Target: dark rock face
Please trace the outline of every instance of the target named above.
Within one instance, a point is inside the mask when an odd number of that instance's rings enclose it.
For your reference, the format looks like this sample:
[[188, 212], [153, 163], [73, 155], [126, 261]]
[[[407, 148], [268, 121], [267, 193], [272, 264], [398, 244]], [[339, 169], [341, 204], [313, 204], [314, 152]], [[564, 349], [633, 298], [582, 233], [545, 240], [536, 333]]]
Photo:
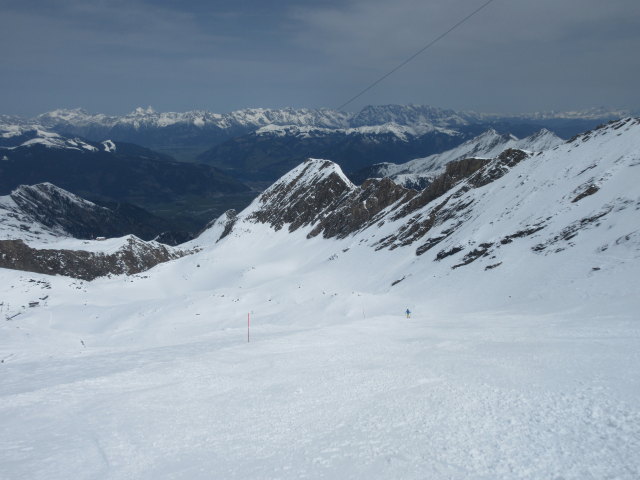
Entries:
[[511, 168], [515, 166], [523, 160], [529, 157], [529, 154], [521, 150], [515, 149], [507, 149], [498, 156], [497, 159], [488, 164], [487, 168], [480, 171], [468, 180], [473, 188], [478, 188], [488, 184], [504, 176], [509, 170]]
[[230, 209], [225, 212], [218, 218], [211, 221], [206, 225], [204, 229], [195, 236], [198, 237], [207, 231], [218, 227], [216, 231], [220, 232], [218, 237], [214, 239], [216, 243], [230, 234], [238, 219], [238, 215], [236, 210]]
[[249, 218], [279, 229], [288, 224], [289, 231], [294, 231], [303, 226], [315, 225], [308, 235], [309, 238], [322, 234], [326, 238], [336, 237], [343, 238], [375, 222], [379, 213], [394, 203], [406, 201], [416, 195], [416, 191], [399, 186], [389, 179], [369, 180], [360, 187], [353, 186], [341, 173], [333, 162], [325, 160], [307, 160], [291, 177], [276, 183], [258, 199], [264, 206], [253, 213]]
[[288, 182], [278, 182], [260, 196], [260, 201], [264, 204], [264, 208], [254, 212], [250, 218], [262, 223], [268, 223], [277, 230], [289, 223], [289, 231], [294, 231], [302, 226], [313, 224], [329, 210], [335, 209], [341, 202], [344, 195], [350, 192], [353, 186], [335, 171], [335, 165], [332, 161], [320, 160], [307, 160], [297, 172], [296, 176]]
[[409, 202], [393, 216], [395, 220], [406, 216], [419, 209], [447, 192], [461, 180], [468, 177], [486, 165], [490, 161], [485, 159], [478, 159], [470, 158], [449, 163], [446, 167], [445, 172], [434, 179], [428, 187], [424, 189], [421, 193]]
[[236, 210], [232, 209], [225, 212], [225, 221], [224, 228], [219, 240], [227, 236], [232, 230], [237, 220], [237, 214]]
[[599, 191], [599, 187], [598, 186], [594, 184], [590, 184], [572, 200], [572, 203], [575, 203], [581, 200], [586, 197], [594, 194], [598, 192]]
[[135, 274], [147, 270], [160, 263], [181, 257], [192, 252], [170, 250], [161, 244], [151, 244], [133, 237], [128, 239], [126, 246], [111, 254], [72, 250], [36, 249], [29, 246], [21, 240], [0, 240], [0, 267], [52, 275], [62, 275], [85, 280], [92, 280], [98, 277], [114, 274]]
[[[449, 220], [454, 220], [453, 225], [439, 236], [427, 238], [416, 250], [416, 255], [421, 255], [435, 246], [454, 233], [459, 226], [463, 224], [470, 211], [473, 202], [464, 200], [463, 195], [471, 189], [482, 187], [503, 176], [513, 166], [529, 156], [521, 150], [508, 149], [494, 160], [476, 159], [466, 159], [448, 164], [445, 173], [433, 181], [431, 185], [401, 208], [394, 214], [393, 219], [395, 220], [413, 215], [396, 233], [381, 240], [375, 248], [379, 249], [410, 245], [426, 236], [434, 226], [443, 224]], [[442, 198], [427, 212], [413, 214], [435, 200]], [[460, 188], [446, 197], [447, 192], [460, 183]]]
[[[507, 150], [494, 160], [471, 158], [450, 163], [443, 174], [435, 178], [429, 186], [421, 192], [398, 185], [388, 178], [366, 180], [359, 188], [348, 182], [333, 162], [322, 160], [309, 160], [289, 178], [285, 177], [275, 184], [260, 197], [263, 207], [254, 212], [249, 218], [262, 223], [267, 223], [278, 230], [288, 223], [290, 232], [307, 225], [313, 225], [309, 238], [322, 234], [326, 238], [344, 238], [358, 231], [388, 218], [392, 220], [407, 219], [403, 226], [394, 234], [384, 238], [377, 243], [376, 249], [393, 248], [412, 244], [426, 235], [434, 225], [453, 219], [458, 221], [453, 227], [437, 238], [430, 238], [415, 251], [420, 255], [445, 239], [462, 223], [471, 204], [460, 198], [471, 189], [481, 187], [501, 177], [510, 169], [529, 155], [519, 150]], [[440, 197], [444, 199], [435, 204], [429, 212], [417, 212]], [[445, 195], [463, 181], [462, 186], [449, 196]]]
[[571, 241], [576, 236], [582, 231], [594, 225], [597, 225], [601, 218], [606, 216], [614, 209], [614, 205], [606, 205], [601, 211], [588, 217], [585, 217], [567, 226], [557, 235], [543, 243], [538, 244], [531, 248], [536, 252], [542, 252], [551, 247], [553, 247], [555, 252], [561, 251], [568, 247], [573, 245]]
[[343, 238], [376, 222], [378, 214], [388, 207], [396, 203], [404, 203], [415, 197], [418, 192], [398, 185], [388, 178], [381, 179], [370, 179], [364, 182], [362, 186], [352, 190], [348, 196], [344, 197], [338, 206], [330, 211], [317, 224], [308, 236], [313, 237], [321, 233], [326, 238], [336, 237]]

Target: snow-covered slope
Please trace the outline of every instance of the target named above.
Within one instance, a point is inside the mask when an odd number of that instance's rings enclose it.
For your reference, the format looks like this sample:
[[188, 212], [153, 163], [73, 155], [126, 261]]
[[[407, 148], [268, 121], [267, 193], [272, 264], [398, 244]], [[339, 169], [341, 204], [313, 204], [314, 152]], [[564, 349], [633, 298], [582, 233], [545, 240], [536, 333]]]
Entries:
[[30, 242], [46, 243], [73, 236], [69, 230], [74, 229], [69, 225], [78, 220], [75, 216], [81, 211], [100, 214], [104, 217], [108, 209], [98, 206], [49, 183], [45, 183], [32, 186], [20, 186], [9, 195], [0, 197], [0, 240], [20, 239]]
[[[29, 186], [20, 186], [9, 195], [0, 197], [0, 267], [35, 272], [63, 275], [79, 278], [90, 279], [110, 274], [135, 273], [146, 270], [159, 263], [177, 258], [190, 252], [185, 249], [171, 248], [153, 241], [149, 242], [141, 240], [134, 235], [123, 235], [130, 227], [131, 220], [123, 214], [95, 204], [48, 183]], [[110, 233], [120, 234], [117, 238], [104, 238]]]
[[[150, 224], [153, 220], [148, 213], [134, 207], [121, 204], [114, 204], [115, 210], [95, 204], [50, 183], [46, 182], [34, 185], [21, 185], [5, 196], [0, 196], [0, 240], [22, 240], [35, 246], [47, 246], [52, 242], [56, 243], [63, 239], [72, 239], [85, 240], [97, 237], [121, 237], [128, 233], [139, 233], [149, 239]], [[78, 241], [78, 245], [85, 243]]]
[[500, 134], [491, 128], [482, 134], [450, 150], [423, 158], [419, 158], [402, 164], [384, 163], [373, 166], [366, 170], [366, 174], [372, 178], [388, 177], [400, 184], [410, 187], [424, 188], [436, 176], [443, 172], [446, 165], [451, 162], [467, 158], [493, 158], [505, 150], [511, 148], [534, 152], [539, 152], [560, 145], [564, 141], [548, 130], [544, 129], [533, 135], [523, 139], [519, 139], [512, 135]]
[[[0, 438], [0, 467], [7, 478], [324, 478], [489, 479], [608, 478], [635, 480], [640, 473], [640, 354], [640, 286], [640, 182], [640, 120], [627, 118], [537, 154], [511, 149], [492, 159], [453, 162], [429, 191], [411, 193], [387, 179], [354, 187], [334, 163], [312, 159], [285, 176], [232, 222], [227, 215], [196, 241], [204, 250], [136, 276], [105, 278], [87, 282], [0, 269], [0, 310], [7, 320], [0, 323], [0, 420], [7, 434]], [[333, 224], [362, 215], [351, 231], [334, 234]], [[275, 217], [259, 214], [289, 209]]]

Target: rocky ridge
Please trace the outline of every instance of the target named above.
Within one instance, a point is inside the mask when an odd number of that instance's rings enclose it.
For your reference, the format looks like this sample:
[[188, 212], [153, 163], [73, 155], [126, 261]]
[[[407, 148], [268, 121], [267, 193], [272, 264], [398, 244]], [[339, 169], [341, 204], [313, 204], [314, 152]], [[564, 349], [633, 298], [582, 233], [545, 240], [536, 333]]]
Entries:
[[[145, 225], [137, 216], [123, 210], [116, 211], [95, 204], [48, 183], [19, 187], [8, 196], [0, 197], [0, 267], [49, 274], [62, 275], [89, 280], [105, 275], [139, 273], [161, 263], [189, 254], [193, 250], [176, 248], [153, 241], [145, 241], [133, 235], [124, 235], [132, 231], [151, 231], [158, 225]], [[121, 238], [104, 238], [119, 233]], [[143, 216], [142, 221], [148, 218]]]
[[423, 158], [418, 158], [402, 164], [390, 163], [389, 162], [373, 165], [350, 175], [352, 179], [358, 183], [367, 178], [378, 178], [387, 177], [392, 179], [397, 183], [412, 188], [422, 189], [429, 185], [431, 181], [443, 172], [448, 163], [468, 158], [493, 158], [506, 149], [511, 148], [534, 152], [538, 152], [553, 148], [565, 142], [553, 133], [546, 129], [541, 130], [535, 134], [523, 139], [519, 139], [512, 134], [501, 134], [492, 128], [480, 135], [450, 150]]
[[147, 270], [161, 263], [179, 258], [193, 252], [175, 249], [155, 242], [145, 242], [135, 237], [131, 236], [126, 238], [123, 244], [113, 252], [101, 252], [97, 251], [47, 248], [35, 248], [28, 245], [22, 240], [0, 240], [0, 268], [6, 268], [26, 271], [50, 275], [60, 275], [87, 280], [93, 280], [99, 277], [124, 274], [129, 275], [136, 274]]
[[[431, 252], [433, 261], [451, 262], [451, 268], [459, 268], [483, 259], [488, 270], [500, 265], [501, 251], [515, 243], [525, 244], [533, 252], [544, 255], [561, 251], [575, 244], [575, 238], [595, 229], [601, 232], [600, 239], [622, 231], [627, 223], [612, 223], [614, 214], [628, 216], [640, 208], [640, 197], [633, 198], [628, 187], [630, 171], [640, 165], [639, 150], [640, 119], [626, 118], [584, 133], [568, 142], [540, 152], [508, 148], [493, 158], [467, 158], [448, 163], [443, 172], [421, 191], [407, 188], [388, 179], [369, 180], [359, 187], [350, 182], [334, 162], [310, 159], [280, 179], [236, 219], [233, 230], [245, 231], [251, 223], [264, 223], [277, 230], [286, 228], [290, 231], [304, 229], [308, 238], [319, 236], [338, 239], [357, 238], [378, 250], [411, 247], [418, 257]], [[603, 249], [613, 245], [634, 245], [639, 235], [630, 230], [621, 237], [602, 241]], [[603, 228], [611, 229], [609, 234], [603, 233]]]

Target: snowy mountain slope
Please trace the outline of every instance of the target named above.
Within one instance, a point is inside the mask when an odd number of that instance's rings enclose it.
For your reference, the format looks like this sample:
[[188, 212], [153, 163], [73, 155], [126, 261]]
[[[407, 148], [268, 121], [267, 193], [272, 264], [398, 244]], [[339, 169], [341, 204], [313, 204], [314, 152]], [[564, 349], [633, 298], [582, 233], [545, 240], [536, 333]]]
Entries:
[[414, 188], [423, 188], [429, 184], [431, 180], [442, 172], [447, 163], [468, 158], [491, 158], [510, 148], [538, 152], [560, 145], [564, 141], [548, 130], [544, 129], [533, 135], [523, 139], [519, 139], [512, 135], [500, 134], [491, 128], [482, 134], [450, 150], [423, 158], [418, 158], [402, 164], [384, 163], [372, 166], [354, 174], [356, 179], [389, 177], [397, 183]]
[[[8, 320], [0, 322], [0, 419], [8, 433], [0, 439], [0, 467], [9, 478], [284, 478], [529, 479], [637, 478], [640, 471], [640, 377], [634, 374], [640, 367], [638, 222], [639, 121], [628, 118], [536, 155], [513, 149], [497, 158], [461, 162], [458, 169], [449, 166], [452, 185], [431, 201], [417, 192], [394, 199], [348, 235], [311, 234], [333, 212], [361, 201], [366, 187], [352, 186], [335, 164], [317, 159], [298, 167], [237, 216], [232, 228], [220, 239], [232, 217], [222, 218], [196, 241], [202, 251], [130, 277], [102, 278], [88, 282], [0, 269], [0, 311]], [[280, 212], [281, 229], [256, 215], [278, 205], [291, 208], [290, 217]], [[385, 180], [384, 191], [410, 191]], [[247, 342], [247, 313], [251, 314], [251, 342]], [[416, 255], [430, 238], [438, 243]], [[380, 206], [386, 202], [371, 189]]]
[[[420, 278], [425, 267], [441, 280], [451, 277], [449, 272], [471, 270], [499, 282], [504, 276], [489, 272], [504, 271], [506, 276], [514, 275], [523, 263], [538, 266], [531, 269], [537, 276], [527, 288], [541, 296], [550, 295], [549, 285], [553, 284], [558, 292], [564, 292], [565, 276], [544, 280], [558, 268], [575, 272], [574, 262], [584, 277], [573, 282], [592, 282], [592, 276], [609, 269], [613, 276], [637, 262], [640, 250], [637, 231], [640, 195], [633, 179], [638, 164], [640, 122], [636, 119], [626, 119], [585, 134], [570, 142], [536, 154], [512, 149], [491, 160], [471, 159], [452, 163], [445, 173], [429, 188], [420, 193], [387, 182], [374, 181], [358, 188], [345, 179], [336, 165], [323, 160], [312, 160], [302, 165], [279, 181], [234, 220], [233, 227], [220, 242], [238, 241], [225, 239], [251, 235], [255, 221], [293, 232], [302, 230], [307, 237], [341, 238], [348, 242], [345, 251], [368, 244], [376, 251], [409, 249], [420, 258], [424, 256], [429, 260], [403, 260], [406, 271], [402, 274], [394, 267], [385, 276], [387, 285], [414, 276]], [[448, 281], [434, 290], [447, 295], [458, 290]], [[338, 253], [342, 247], [336, 246], [332, 257], [350, 256]], [[213, 243], [221, 237], [208, 237], [207, 242]], [[401, 289], [415, 282], [403, 281]]]
[[91, 239], [97, 237], [118, 237], [133, 234], [145, 239], [150, 239], [170, 230], [171, 224], [135, 206], [119, 203], [108, 208], [88, 201], [50, 183], [43, 183], [30, 186], [22, 185], [12, 191], [9, 195], [0, 197], [0, 239], [21, 239], [28, 242], [35, 241], [43, 243], [66, 237], [81, 239]]
[[[21, 239], [29, 241], [35, 240], [40, 241], [45, 241], [62, 237], [68, 235], [64, 230], [62, 226], [58, 224], [50, 225], [45, 225], [41, 223], [28, 212], [23, 211], [20, 204], [16, 200], [13, 195], [0, 196], [0, 239]], [[14, 192], [19, 199], [20, 194], [23, 189], [18, 189]]]
[[102, 214], [103, 218], [108, 210], [85, 200], [51, 184], [46, 183], [32, 186], [20, 186], [9, 195], [0, 197], [0, 239], [22, 239], [28, 241], [36, 241], [45, 243], [61, 238], [74, 236], [70, 230], [74, 230], [67, 222], [77, 225], [81, 223], [75, 216], [81, 211]]
[[[125, 209], [114, 211], [85, 200], [51, 184], [47, 183], [31, 186], [20, 186], [9, 195], [0, 197], [0, 267], [42, 273], [64, 275], [77, 278], [90, 279], [110, 274], [137, 273], [146, 270], [159, 263], [177, 258], [189, 252], [185, 250], [171, 248], [153, 241], [147, 242], [127, 233], [132, 231], [148, 233], [155, 225], [145, 225], [146, 218], [129, 218]], [[98, 241], [89, 240], [97, 237], [103, 239]], [[118, 238], [104, 239], [110, 235]]]
[[[423, 237], [440, 215], [451, 224], [468, 226], [469, 222], [465, 220], [476, 209], [477, 195], [484, 197], [486, 187], [491, 185], [498, 196], [504, 194], [493, 187], [497, 181], [505, 182], [516, 191], [510, 195], [526, 198], [532, 193], [522, 187], [528, 183], [537, 190], [548, 183], [559, 184], [555, 195], [545, 195], [544, 200], [549, 203], [545, 211], [558, 210], [558, 205], [569, 203], [572, 211], [579, 210], [574, 204], [600, 191], [599, 184], [614, 176], [613, 172], [630, 170], [637, 160], [639, 123], [637, 119], [628, 118], [605, 126], [577, 137], [570, 142], [558, 144], [558, 139], [546, 131], [522, 142], [512, 137], [501, 137], [495, 132], [488, 132], [472, 143], [466, 144], [457, 158], [455, 151], [449, 154], [448, 168], [434, 179], [433, 186], [421, 192], [400, 188], [402, 200], [387, 202], [382, 212], [373, 214], [372, 227], [379, 231], [387, 231], [389, 227], [385, 222], [401, 226], [386, 247], [399, 240], [411, 239], [406, 246]], [[371, 186], [355, 187], [336, 164], [331, 161], [310, 159], [285, 175], [254, 201], [238, 218], [244, 222], [256, 220], [278, 229], [287, 224], [291, 232], [305, 225], [316, 226], [330, 216], [339, 216], [338, 222], [344, 222], [354, 215], [354, 193], [357, 199], [362, 191]], [[511, 217], [520, 205], [491, 198], [480, 211], [486, 212], [489, 204], [510, 210], [491, 213], [494, 218]], [[496, 157], [483, 159], [475, 155], [467, 159], [468, 153], [480, 152], [503, 152]], [[539, 146], [547, 149], [539, 152], [504, 147], [510, 145], [522, 145], [535, 148]], [[573, 180], [569, 173], [576, 169], [585, 172], [595, 169], [588, 178], [580, 176]], [[512, 171], [522, 163], [530, 168], [516, 180]], [[557, 171], [568, 158], [573, 170]], [[534, 225], [544, 228], [545, 221], [541, 220]], [[373, 191], [383, 184], [374, 182]], [[522, 216], [529, 218], [532, 212], [524, 212]], [[455, 230], [449, 229], [446, 235], [452, 235]], [[359, 198], [355, 203], [367, 203]], [[426, 228], [416, 228], [421, 222]], [[349, 206], [345, 211], [341, 210], [345, 204]], [[532, 176], [535, 180], [527, 181], [528, 176]], [[607, 205], [615, 200], [610, 198]]]

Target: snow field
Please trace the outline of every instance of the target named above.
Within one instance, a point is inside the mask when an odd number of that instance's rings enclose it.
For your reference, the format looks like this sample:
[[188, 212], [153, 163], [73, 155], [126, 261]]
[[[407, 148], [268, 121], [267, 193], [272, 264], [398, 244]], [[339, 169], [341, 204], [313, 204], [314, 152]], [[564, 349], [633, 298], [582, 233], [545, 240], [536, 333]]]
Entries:
[[[588, 296], [590, 278], [567, 272], [577, 283], [574, 293], [542, 296], [532, 288], [536, 277], [549, 269], [551, 257], [539, 256], [516, 286], [501, 281], [497, 274], [472, 263], [463, 277], [442, 263], [428, 271], [400, 250], [375, 254], [357, 238], [343, 241], [305, 240], [305, 232], [275, 232], [257, 224], [252, 234], [223, 241], [215, 248], [159, 266], [143, 275], [84, 282], [2, 270], [2, 297], [14, 283], [25, 301], [44, 290], [51, 294], [46, 306], [26, 310], [14, 320], [3, 321], [0, 354], [2, 358], [0, 463], [4, 478], [340, 478], [507, 478], [636, 478], [640, 472], [640, 406], [638, 401], [639, 327], [634, 313], [638, 301], [619, 291], [618, 308], [606, 317], [597, 297]], [[252, 342], [246, 344], [246, 313], [252, 311]], [[46, 290], [27, 278], [48, 278], [52, 289]], [[519, 264], [505, 261], [506, 274], [517, 272]], [[410, 320], [402, 315], [407, 305], [415, 313]], [[405, 274], [410, 276], [392, 288], [390, 283]]]

